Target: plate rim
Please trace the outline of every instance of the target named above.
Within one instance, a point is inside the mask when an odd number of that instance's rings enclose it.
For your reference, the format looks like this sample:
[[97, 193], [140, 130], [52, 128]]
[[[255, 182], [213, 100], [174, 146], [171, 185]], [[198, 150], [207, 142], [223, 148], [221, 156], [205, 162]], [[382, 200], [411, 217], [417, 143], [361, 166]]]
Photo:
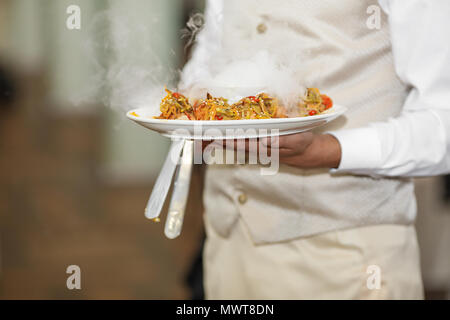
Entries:
[[332, 108], [326, 111], [331, 111], [336, 108], [335, 112], [328, 112], [317, 115], [305, 117], [276, 118], [264, 119], [250, 119], [228, 120], [197, 120], [161, 119], [147, 118], [140, 116], [135, 116], [130, 114], [139, 110], [147, 109], [144, 107], [138, 108], [127, 111], [126, 115], [129, 119], [137, 122], [141, 122], [153, 124], [167, 124], [183, 126], [187, 125], [189, 126], [197, 124], [200, 124], [208, 126], [212, 125], [217, 126], [228, 126], [233, 124], [238, 125], [254, 124], [258, 123], [261, 124], [280, 123], [301, 122], [305, 122], [337, 117], [348, 111], [347, 107], [340, 105], [334, 105]]

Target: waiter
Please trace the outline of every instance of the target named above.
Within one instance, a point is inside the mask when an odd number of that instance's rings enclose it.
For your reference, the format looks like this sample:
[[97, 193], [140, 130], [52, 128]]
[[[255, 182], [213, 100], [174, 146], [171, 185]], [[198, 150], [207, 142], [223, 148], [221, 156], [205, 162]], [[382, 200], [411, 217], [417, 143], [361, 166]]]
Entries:
[[[194, 79], [211, 76], [216, 70], [205, 70], [205, 66], [241, 58], [248, 51], [267, 50], [280, 59], [289, 59], [293, 46], [296, 50], [290, 57], [302, 57], [302, 67], [294, 71], [308, 87], [316, 87], [333, 98], [336, 103], [349, 108], [345, 116], [319, 130], [311, 132], [280, 137], [279, 148], [281, 167], [275, 176], [263, 176], [257, 165], [210, 165], [207, 170], [204, 197], [207, 238], [204, 251], [205, 285], [206, 298], [213, 299], [423, 299], [419, 252], [415, 228], [416, 202], [411, 177], [437, 175], [450, 172], [450, 55], [449, 30], [450, 2], [445, 0], [379, 0], [310, 1], [302, 0], [271, 1], [267, 0], [210, 0], [207, 4], [206, 24], [198, 37], [197, 48], [184, 70], [181, 86], [185, 91], [196, 86]], [[381, 8], [379, 26], [372, 28], [366, 23], [372, 8]]]

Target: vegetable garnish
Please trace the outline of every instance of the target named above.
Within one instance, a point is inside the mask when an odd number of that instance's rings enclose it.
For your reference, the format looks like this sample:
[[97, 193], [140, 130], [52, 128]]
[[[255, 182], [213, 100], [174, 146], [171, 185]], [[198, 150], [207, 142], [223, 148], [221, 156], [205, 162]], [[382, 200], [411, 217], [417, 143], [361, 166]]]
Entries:
[[[229, 104], [227, 99], [220, 97], [214, 97], [207, 92], [206, 98], [197, 100], [193, 105], [190, 104], [189, 99], [179, 92], [172, 92], [166, 88], [167, 95], [162, 100], [160, 107], [161, 115], [154, 118], [161, 119], [211, 120], [227, 120], [254, 119], [287, 118], [285, 108], [279, 104], [278, 99], [272, 97], [265, 93], [261, 93], [255, 96], [249, 96], [245, 97], [233, 104]], [[299, 116], [313, 116], [321, 113], [326, 110], [331, 108], [333, 104], [332, 100], [327, 95], [321, 94], [317, 88], [308, 88], [304, 96], [298, 104], [298, 110]]]

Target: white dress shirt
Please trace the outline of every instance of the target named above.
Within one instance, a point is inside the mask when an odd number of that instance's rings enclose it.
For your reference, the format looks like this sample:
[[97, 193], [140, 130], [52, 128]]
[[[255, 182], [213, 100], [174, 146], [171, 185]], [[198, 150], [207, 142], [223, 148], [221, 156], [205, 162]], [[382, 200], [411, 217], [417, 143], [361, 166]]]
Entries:
[[376, 122], [367, 127], [330, 132], [340, 141], [342, 152], [342, 157], [339, 167], [331, 172], [347, 172], [375, 176], [428, 176], [450, 173], [450, 6], [450, 0], [411, 0], [407, 1], [397, 0], [379, 0], [380, 4], [389, 17], [393, 53], [396, 73], [411, 89], [407, 98], [401, 115], [384, 122]]

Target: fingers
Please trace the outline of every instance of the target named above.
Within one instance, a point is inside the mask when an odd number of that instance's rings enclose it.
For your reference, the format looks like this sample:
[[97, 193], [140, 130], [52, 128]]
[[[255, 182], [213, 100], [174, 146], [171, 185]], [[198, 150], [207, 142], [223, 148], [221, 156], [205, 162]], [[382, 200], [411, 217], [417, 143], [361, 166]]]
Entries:
[[[220, 148], [233, 149], [239, 151], [245, 151], [251, 153], [260, 153], [260, 149], [261, 147], [268, 150], [261, 150], [270, 156], [273, 152], [272, 149], [276, 149], [280, 157], [289, 157], [303, 153], [312, 142], [314, 134], [309, 132], [295, 134], [282, 136], [266, 137], [258, 139], [255, 138], [251, 139], [218, 140], [212, 141], [212, 146]], [[205, 141], [204, 144], [208, 144]]]
[[272, 149], [276, 148], [278, 152], [280, 157], [287, 157], [297, 155], [303, 153], [306, 149], [312, 142], [314, 135], [310, 132], [301, 133], [276, 137], [270, 137], [261, 139], [262, 144], [267, 146]]
[[264, 145], [272, 147], [276, 147], [280, 149], [296, 149], [299, 145], [308, 144], [312, 139], [314, 133], [308, 132], [295, 134], [272, 137], [262, 138], [261, 141]]
[[261, 150], [261, 151], [267, 153], [265, 154], [270, 155], [271, 148], [266, 146], [262, 144], [260, 140], [256, 138], [252, 138], [250, 139], [244, 139], [216, 140], [210, 145], [219, 148], [224, 148], [229, 150], [244, 151], [247, 153], [259, 153], [262, 147], [267, 150]]

